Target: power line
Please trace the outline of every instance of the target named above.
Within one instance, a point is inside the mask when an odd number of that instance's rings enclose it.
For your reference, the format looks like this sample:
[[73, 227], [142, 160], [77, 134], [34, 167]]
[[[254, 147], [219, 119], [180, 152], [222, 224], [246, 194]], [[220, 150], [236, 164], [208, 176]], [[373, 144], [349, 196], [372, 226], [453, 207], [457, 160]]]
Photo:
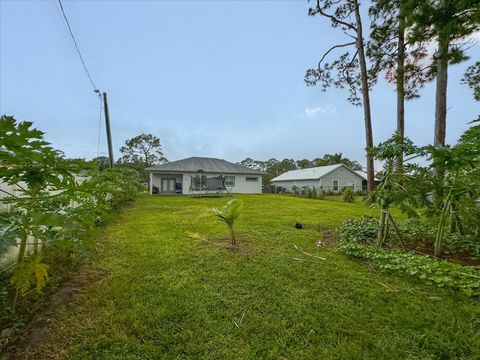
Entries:
[[71, 28], [70, 24], [63, 8], [63, 6], [61, 0], [58, 0], [58, 4], [60, 5], [60, 9], [62, 13], [68, 29], [68, 31], [73, 42], [75, 48], [77, 52], [85, 71], [92, 86], [95, 92], [98, 93], [99, 91], [94, 82], [86, 65], [82, 55], [80, 51], [74, 35]]

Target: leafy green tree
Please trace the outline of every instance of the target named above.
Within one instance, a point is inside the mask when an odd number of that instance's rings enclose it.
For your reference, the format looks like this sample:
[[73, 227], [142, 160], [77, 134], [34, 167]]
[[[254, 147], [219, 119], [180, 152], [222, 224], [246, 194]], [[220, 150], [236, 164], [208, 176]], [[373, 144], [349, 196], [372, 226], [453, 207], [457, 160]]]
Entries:
[[120, 148], [120, 152], [122, 153], [122, 157], [118, 161], [118, 165], [134, 169], [143, 177], [144, 181], [149, 182], [149, 177], [146, 168], [157, 164], [165, 163], [168, 161], [163, 154], [160, 139], [151, 134], [141, 134], [125, 141], [125, 145]]
[[322, 166], [339, 164], [343, 164], [347, 166], [353, 170], [362, 170], [362, 166], [356, 161], [343, 157], [343, 153], [335, 153], [333, 154], [326, 154], [321, 158], [317, 158], [312, 161], [312, 164], [317, 167]]
[[[310, 86], [321, 84], [323, 91], [332, 86], [339, 88], [348, 88], [349, 92], [348, 100], [355, 106], [362, 106], [364, 111], [365, 134], [366, 138], [366, 148], [373, 148], [373, 134], [370, 103], [370, 89], [377, 79], [369, 75], [366, 58], [365, 39], [363, 33], [363, 26], [359, 0], [340, 0], [336, 1], [326, 0], [316, 0], [316, 6], [309, 8], [309, 16], [320, 15], [331, 22], [331, 26], [340, 30], [349, 40], [345, 43], [336, 44], [331, 47], [322, 55], [316, 68], [307, 70], [304, 81]], [[367, 153], [367, 167], [368, 191], [374, 190], [374, 158]], [[344, 53], [331, 63], [322, 63], [333, 50], [340, 48], [352, 48], [352, 51]]]
[[312, 162], [310, 160], [306, 159], [301, 159], [303, 160], [297, 160], [296, 163], [296, 167], [299, 169], [303, 169], [307, 168], [312, 167]]
[[474, 98], [476, 101], [480, 101], [480, 61], [477, 61], [476, 63], [468, 67], [462, 80], [462, 83], [466, 84], [473, 90], [473, 94]]
[[[434, 145], [439, 146], [445, 145], [447, 110], [447, 89], [448, 69], [450, 64], [457, 64], [467, 59], [464, 44], [467, 37], [480, 29], [480, 4], [478, 0], [417, 0], [412, 10], [407, 15], [407, 21], [412, 24], [408, 42], [424, 44], [436, 42], [437, 46], [431, 66], [432, 73], [436, 78], [435, 117]], [[442, 169], [437, 169], [438, 173], [442, 173]]]
[[259, 169], [264, 170], [265, 166], [264, 162], [252, 159], [248, 157], [247, 158], [237, 163], [238, 164], [247, 167], [251, 169]]
[[161, 164], [167, 162], [167, 160], [164, 156], [159, 138], [151, 134], [141, 134], [125, 141], [125, 145], [120, 148], [122, 156], [119, 161], [120, 163], [127, 164], [140, 164], [144, 167], [148, 167], [157, 164]]

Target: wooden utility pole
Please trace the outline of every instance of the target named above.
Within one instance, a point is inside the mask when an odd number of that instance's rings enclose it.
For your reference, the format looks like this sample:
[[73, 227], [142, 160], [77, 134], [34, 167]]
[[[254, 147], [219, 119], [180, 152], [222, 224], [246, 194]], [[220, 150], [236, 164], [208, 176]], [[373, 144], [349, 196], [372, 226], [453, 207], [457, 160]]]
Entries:
[[110, 123], [108, 105], [107, 100], [107, 96], [106, 92], [103, 92], [103, 98], [105, 115], [106, 131], [107, 135], [107, 139], [109, 156], [110, 168], [113, 168], [114, 162], [111, 134]]

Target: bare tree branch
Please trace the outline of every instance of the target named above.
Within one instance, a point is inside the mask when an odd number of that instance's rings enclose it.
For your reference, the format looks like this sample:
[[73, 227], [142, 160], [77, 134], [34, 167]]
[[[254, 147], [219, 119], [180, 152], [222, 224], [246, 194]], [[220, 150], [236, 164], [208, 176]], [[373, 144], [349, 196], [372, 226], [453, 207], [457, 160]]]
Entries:
[[322, 63], [326, 56], [332, 51], [336, 48], [339, 48], [354, 45], [357, 43], [355, 42], [349, 42], [351, 43], [342, 44], [333, 46], [328, 50], [324, 53], [318, 64], [318, 69], [320, 69]]

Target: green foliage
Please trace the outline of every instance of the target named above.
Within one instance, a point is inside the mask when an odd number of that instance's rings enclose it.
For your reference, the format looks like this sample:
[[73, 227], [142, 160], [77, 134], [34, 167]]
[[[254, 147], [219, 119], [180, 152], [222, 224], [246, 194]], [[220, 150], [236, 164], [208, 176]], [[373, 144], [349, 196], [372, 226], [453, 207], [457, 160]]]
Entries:
[[[339, 242], [338, 249], [350, 256], [361, 257], [368, 259], [382, 270], [387, 270], [403, 272], [434, 283], [438, 286], [446, 286], [461, 290], [470, 295], [475, 294], [480, 294], [480, 268], [460, 265], [443, 260], [438, 260], [425, 256], [416, 255], [409, 252], [394, 250], [385, 250], [374, 246], [378, 228], [378, 221], [372, 217], [347, 219], [337, 230], [336, 235]], [[434, 227], [418, 219], [408, 219], [398, 223], [398, 227], [405, 241], [409, 242], [434, 241], [436, 231]], [[451, 252], [455, 252], [459, 249], [465, 250], [466, 246], [472, 246], [472, 242], [461, 243], [461, 239], [451, 238], [447, 243]], [[477, 246], [472, 252], [480, 250], [480, 246]]]
[[[43, 138], [43, 133], [33, 127], [31, 122], [17, 122], [12, 116], [1, 116], [0, 121], [0, 181], [13, 187], [15, 192], [3, 190], [4, 196], [1, 201], [12, 205], [14, 210], [9, 213], [0, 213], [0, 256], [13, 245], [18, 246], [18, 262], [12, 273], [10, 283], [15, 287], [11, 305], [15, 307], [18, 297], [29, 292], [30, 288], [35, 287], [39, 291], [44, 287], [48, 278], [47, 270], [55, 266], [55, 259], [50, 258], [51, 263], [42, 262], [44, 253], [53, 247], [69, 254], [79, 254], [86, 249], [96, 226], [106, 222], [113, 213], [132, 200], [139, 192], [141, 180], [136, 171], [129, 169], [109, 169], [101, 172], [91, 171], [90, 176], [78, 184], [75, 174], [92, 168], [92, 164], [79, 159], [66, 159], [61, 152], [54, 149]], [[28, 248], [33, 248], [34, 256], [30, 256]]]
[[308, 198], [312, 198], [312, 188], [308, 187], [304, 187], [302, 193], [303, 191], [303, 195]]
[[455, 234], [456, 233], [447, 235], [445, 242], [445, 251], [453, 254], [458, 253], [462, 253], [466, 252], [472, 255], [478, 259], [480, 259], [480, 238], [476, 235], [469, 235]]
[[120, 152], [122, 153], [122, 157], [119, 161], [120, 163], [133, 164], [139, 163], [146, 167], [166, 162], [167, 160], [163, 155], [161, 143], [159, 138], [151, 134], [141, 134], [125, 141], [125, 145], [120, 148]]
[[[370, 150], [375, 157], [385, 162], [385, 171], [380, 183], [373, 194], [378, 206], [387, 211], [391, 205], [395, 205], [411, 217], [418, 216], [418, 209], [426, 209], [427, 214], [437, 226], [437, 232], [435, 236], [435, 255], [441, 254], [445, 240], [449, 233], [474, 234], [480, 234], [480, 210], [477, 204], [477, 200], [480, 196], [480, 126], [477, 119], [473, 124], [460, 138], [456, 145], [437, 147], [433, 146], [417, 147], [407, 138], [402, 138], [397, 134], [385, 142]], [[409, 157], [410, 162], [405, 165], [402, 172], [395, 171], [394, 162], [403, 154]], [[416, 158], [426, 158], [428, 165], [412, 162]], [[441, 168], [444, 176], [438, 176], [435, 170]], [[435, 194], [434, 201], [431, 194]]]
[[294, 185], [292, 187], [292, 191], [295, 195], [299, 195], [300, 194], [300, 190], [298, 186]]
[[219, 219], [229, 228], [230, 232], [232, 245], [236, 246], [235, 225], [237, 220], [241, 214], [243, 206], [243, 200], [233, 199], [227, 203], [227, 205], [220, 209], [216, 208], [211, 209], [215, 216]]
[[352, 242], [368, 244], [373, 243], [377, 235], [378, 225], [378, 221], [374, 218], [370, 216], [365, 216], [360, 218], [351, 218], [346, 220], [336, 231], [336, 237], [339, 241], [344, 242]]
[[408, 220], [396, 222], [401, 234], [405, 241], [410, 242], [418, 242], [433, 243], [435, 238], [436, 230], [434, 224], [428, 224], [423, 220], [419, 218], [409, 218]]
[[48, 278], [48, 274], [47, 272], [49, 265], [43, 263], [43, 256], [40, 252], [35, 256], [33, 256], [19, 264], [10, 281], [19, 291], [20, 295], [25, 295], [34, 285], [38, 293], [45, 287]]
[[111, 169], [107, 169], [101, 172], [97, 172], [92, 174], [90, 179], [86, 185], [93, 188], [94, 191], [99, 192], [99, 196], [95, 199], [101, 204], [109, 206], [114, 210], [118, 210], [135, 199], [141, 190], [142, 188], [142, 178], [140, 174], [133, 169], [125, 167], [116, 167]]
[[342, 194], [343, 201], [349, 203], [353, 203], [355, 199], [355, 194], [354, 190], [349, 187], [345, 187]]
[[317, 198], [323, 200], [326, 198], [327, 194], [326, 192], [323, 188], [319, 188], [317, 192]]
[[480, 61], [477, 61], [477, 62], [469, 67], [466, 71], [463, 80], [462, 78], [462, 83], [466, 84], [473, 90], [473, 94], [474, 98], [476, 101], [480, 101]]
[[360, 257], [370, 260], [376, 266], [382, 270], [387, 271], [398, 271], [415, 277], [421, 280], [430, 282], [440, 287], [448, 287], [462, 291], [468, 295], [480, 295], [480, 268], [471, 266], [464, 266], [443, 260], [439, 260], [425, 256], [415, 255], [411, 253], [398, 251], [385, 251], [372, 246], [366, 246], [353, 241], [351, 242], [344, 242], [339, 245], [339, 250], [351, 256]]

